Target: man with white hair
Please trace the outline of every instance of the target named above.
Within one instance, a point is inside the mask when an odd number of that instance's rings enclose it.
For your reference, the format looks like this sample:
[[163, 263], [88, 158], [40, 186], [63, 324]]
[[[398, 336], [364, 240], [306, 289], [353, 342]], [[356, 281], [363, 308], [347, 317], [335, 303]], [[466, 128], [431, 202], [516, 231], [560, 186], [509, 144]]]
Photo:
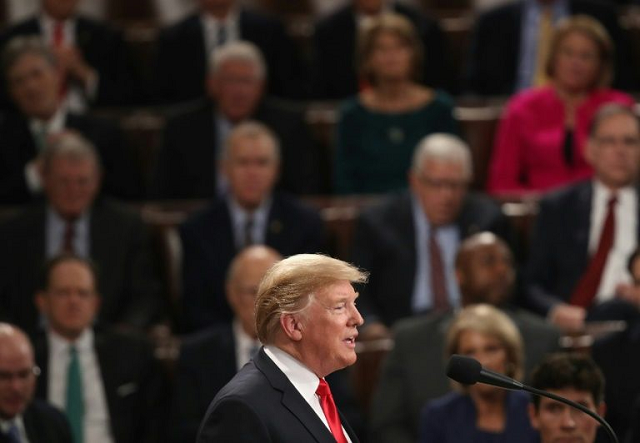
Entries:
[[208, 99], [193, 104], [190, 108], [168, 120], [163, 136], [163, 145], [159, 153], [154, 188], [154, 192], [158, 198], [211, 198], [224, 189], [224, 182], [218, 178], [217, 164], [226, 138], [236, 124], [249, 119], [254, 119], [263, 122], [276, 133], [281, 142], [283, 159], [279, 188], [298, 194], [318, 193], [319, 189], [318, 154], [301, 113], [264, 97], [267, 69], [264, 58], [258, 47], [248, 42], [232, 42], [216, 50], [211, 57], [206, 82]]
[[408, 177], [411, 190], [391, 197], [381, 205], [361, 214], [355, 232], [352, 262], [372, 273], [370, 283], [361, 293], [360, 305], [364, 316], [374, 326], [390, 326], [398, 319], [429, 311], [441, 311], [460, 305], [460, 296], [454, 273], [455, 254], [462, 239], [478, 231], [491, 231], [505, 238], [510, 238], [510, 230], [506, 219], [497, 204], [485, 196], [466, 192], [472, 176], [471, 154], [468, 146], [456, 136], [440, 133], [427, 136], [417, 145]]

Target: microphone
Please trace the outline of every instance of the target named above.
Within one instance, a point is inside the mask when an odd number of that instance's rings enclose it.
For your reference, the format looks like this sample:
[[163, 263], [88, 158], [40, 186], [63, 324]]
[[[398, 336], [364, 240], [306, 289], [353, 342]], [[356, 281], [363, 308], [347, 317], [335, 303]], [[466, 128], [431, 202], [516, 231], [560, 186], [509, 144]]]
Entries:
[[481, 383], [490, 385], [509, 390], [523, 390], [539, 396], [543, 396], [568, 405], [581, 411], [592, 417], [600, 423], [606, 431], [612, 442], [618, 443], [618, 439], [615, 433], [608, 423], [601, 417], [586, 407], [558, 395], [531, 387], [502, 374], [483, 368], [481, 364], [473, 358], [459, 355], [452, 355], [449, 360], [446, 370], [446, 375], [453, 380], [465, 385], [472, 385], [476, 383]]

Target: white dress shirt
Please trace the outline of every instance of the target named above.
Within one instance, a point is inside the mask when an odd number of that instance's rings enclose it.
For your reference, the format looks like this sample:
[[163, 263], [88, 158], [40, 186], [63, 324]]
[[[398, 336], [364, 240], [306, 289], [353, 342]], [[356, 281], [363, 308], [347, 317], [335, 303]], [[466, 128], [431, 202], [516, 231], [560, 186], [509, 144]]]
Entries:
[[[289, 354], [282, 350], [272, 345], [265, 345], [265, 352], [268, 356], [284, 374], [329, 430], [330, 428], [321, 406], [319, 397], [315, 393], [318, 387], [320, 379], [307, 367]], [[347, 439], [347, 441], [351, 443], [351, 440], [343, 425], [343, 432]]]
[[239, 251], [245, 244], [245, 227], [249, 217], [253, 217], [253, 224], [251, 230], [253, 244], [265, 244], [266, 238], [267, 224], [272, 201], [271, 197], [267, 198], [252, 212], [247, 211], [237, 203], [233, 197], [228, 198], [234, 238], [234, 244]]
[[30, 443], [30, 442], [27, 436], [26, 431], [22, 417], [21, 413], [20, 415], [15, 416], [12, 420], [4, 420], [0, 419], [0, 431], [4, 433], [8, 433], [11, 427], [15, 425], [18, 429], [20, 436], [20, 442], [23, 443]]
[[[66, 228], [67, 221], [62, 218], [51, 206], [47, 207], [45, 232], [46, 242], [46, 255], [48, 259], [61, 253], [63, 248], [64, 233]], [[74, 221], [74, 228], [73, 249], [75, 254], [85, 258], [90, 258], [90, 213], [87, 211]]]
[[84, 409], [84, 441], [92, 443], [115, 443], [111, 432], [110, 421], [105, 392], [98, 360], [94, 347], [94, 335], [92, 329], [86, 329], [74, 344], [69, 342], [51, 330], [48, 331], [49, 354], [48, 365], [48, 389], [47, 400], [64, 411], [65, 407], [67, 384], [67, 370], [70, 359], [70, 347], [75, 344], [78, 354], [82, 374]]
[[[51, 134], [59, 133], [64, 129], [66, 120], [66, 113], [60, 106], [55, 114], [47, 121], [36, 119], [29, 119], [29, 129], [35, 142], [37, 151], [41, 152], [45, 147], [43, 142], [46, 142], [46, 137]], [[33, 193], [39, 193], [42, 189], [42, 184], [40, 174], [34, 161], [30, 161], [25, 166], [25, 177], [28, 188]]]
[[[636, 248], [637, 244], [637, 231], [638, 197], [635, 188], [627, 187], [617, 191], [617, 203], [615, 207], [615, 217], [616, 223], [614, 231], [614, 244], [607, 258], [600, 283], [596, 295], [596, 302], [601, 302], [614, 298], [616, 286], [621, 283], [631, 283], [631, 277], [627, 269], [627, 259]], [[592, 257], [596, 253], [607, 212], [607, 205], [612, 193], [599, 181], [594, 180], [589, 238], [589, 256]]]
[[207, 57], [206, 61], [216, 48], [222, 44], [218, 41], [219, 31], [222, 26], [224, 26], [226, 33], [226, 38], [223, 44], [224, 44], [240, 40], [239, 17], [238, 11], [233, 7], [230, 12], [224, 20], [217, 19], [208, 14], [202, 14], [200, 15], [203, 28], [203, 35]]

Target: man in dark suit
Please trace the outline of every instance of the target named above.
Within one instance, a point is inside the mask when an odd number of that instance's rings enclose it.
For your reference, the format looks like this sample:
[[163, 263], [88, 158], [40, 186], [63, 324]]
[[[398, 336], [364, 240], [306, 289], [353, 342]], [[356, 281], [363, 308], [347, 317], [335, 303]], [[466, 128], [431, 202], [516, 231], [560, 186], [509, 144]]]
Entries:
[[526, 278], [527, 300], [532, 308], [563, 329], [573, 331], [582, 329], [587, 315], [596, 312], [603, 302], [618, 298], [618, 285], [630, 282], [626, 261], [636, 248], [640, 234], [640, 201], [637, 181], [640, 164], [640, 124], [632, 109], [617, 105], [607, 105], [599, 110], [594, 119], [586, 149], [586, 157], [594, 170], [594, 179], [572, 185], [545, 196], [541, 201], [533, 232]]
[[31, 298], [35, 292], [38, 273], [46, 259], [64, 251], [72, 251], [84, 257], [92, 257], [103, 276], [100, 287], [102, 298], [101, 320], [109, 324], [119, 324], [137, 328], [145, 327], [158, 318], [161, 303], [159, 279], [154, 262], [151, 258], [148, 233], [139, 216], [110, 200], [97, 198], [101, 176], [99, 159], [95, 150], [87, 140], [74, 133], [63, 133], [50, 144], [44, 152], [42, 163], [43, 188], [46, 199], [26, 208], [0, 226], [0, 244], [3, 250], [13, 252], [0, 259], [0, 316], [9, 319], [29, 331], [34, 331], [40, 322]]
[[359, 82], [356, 65], [357, 53], [356, 49], [358, 30], [366, 24], [366, 19], [388, 11], [397, 13], [406, 17], [414, 24], [423, 46], [425, 61], [423, 81], [429, 86], [451, 88], [456, 86], [452, 81], [449, 61], [447, 57], [447, 47], [444, 35], [437, 21], [411, 8], [394, 1], [384, 0], [353, 0], [317, 23], [314, 36], [315, 63], [312, 71], [313, 81], [313, 96], [322, 99], [343, 99], [357, 93], [359, 89]]
[[[454, 310], [399, 321], [394, 328], [395, 346], [384, 362], [378, 386], [373, 398], [371, 413], [371, 428], [374, 442], [404, 443], [416, 441], [420, 414], [425, 403], [448, 392], [451, 384], [445, 375], [445, 340], [447, 330], [455, 316]], [[462, 242], [456, 258], [456, 278], [460, 288], [462, 308], [479, 303], [485, 303], [498, 307], [513, 320], [523, 337], [525, 358], [525, 373], [529, 373], [545, 354], [559, 348], [559, 331], [536, 316], [510, 305], [515, 281], [515, 271], [512, 255], [506, 243], [490, 232], [482, 232], [469, 237]]]
[[338, 370], [351, 365], [356, 361], [355, 345], [357, 328], [364, 322], [355, 305], [357, 296], [351, 283], [363, 283], [367, 276], [350, 264], [323, 255], [301, 254], [284, 259], [273, 266], [261, 282], [256, 301], [256, 326], [259, 340], [265, 345], [259, 352], [214, 398], [201, 425], [197, 443], [276, 441], [284, 443], [307, 441], [327, 442], [347, 442], [346, 435], [355, 443], [358, 439], [335, 405], [325, 377]]
[[[465, 73], [465, 88], [470, 92], [485, 95], [510, 95], [518, 90], [531, 85], [532, 70], [535, 66], [538, 30], [537, 25], [538, 10], [546, 6], [552, 9], [554, 22], [569, 15], [586, 14], [601, 22], [612, 38], [615, 48], [615, 70], [614, 87], [626, 90], [634, 90], [637, 84], [633, 64], [628, 61], [632, 59], [627, 37], [619, 24], [616, 9], [609, 4], [595, 0], [518, 0], [518, 1], [497, 7], [486, 12], [478, 18], [472, 37], [467, 69]], [[527, 42], [523, 50], [523, 39]]]
[[[36, 360], [41, 371], [36, 390], [36, 395], [65, 410], [76, 442], [96, 443], [101, 442], [126, 443], [159, 442], [163, 420], [164, 387], [158, 360], [154, 357], [152, 345], [142, 338], [92, 328], [101, 302], [97, 290], [95, 269], [90, 261], [74, 255], [60, 255], [50, 260], [46, 265], [44, 278], [35, 298], [37, 305], [47, 324], [46, 334], [38, 335], [35, 341]], [[81, 406], [80, 410], [74, 409], [77, 401]]]
[[12, 443], [23, 441], [27, 438], [30, 443], [72, 443], [73, 439], [67, 420], [63, 414], [55, 408], [43, 401], [33, 399], [39, 369], [35, 364], [33, 348], [27, 336], [20, 330], [12, 325], [5, 323], [0, 323], [0, 419], [2, 423], [0, 431], [0, 443]]
[[163, 102], [174, 103], [201, 98], [205, 95], [205, 81], [209, 57], [224, 44], [241, 40], [249, 41], [257, 46], [264, 55], [268, 69], [268, 92], [279, 97], [299, 98], [303, 95], [305, 70], [298, 55], [293, 41], [287, 36], [284, 26], [274, 18], [247, 10], [237, 5], [237, 0], [198, 0], [199, 10], [176, 24], [161, 31], [157, 44], [157, 62], [155, 71], [156, 94]]
[[78, 111], [86, 110], [90, 106], [119, 105], [129, 102], [133, 89], [132, 75], [126, 49], [121, 34], [104, 24], [77, 14], [78, 0], [42, 0], [40, 13], [7, 29], [0, 37], [0, 46], [5, 46], [13, 37], [27, 35], [36, 35], [41, 37], [46, 44], [50, 45], [55, 54], [65, 85], [60, 91], [69, 107]]
[[76, 130], [93, 142], [99, 152], [104, 169], [104, 192], [115, 197], [124, 198], [140, 197], [142, 193], [140, 180], [135, 173], [132, 160], [126, 151], [122, 134], [116, 126], [105, 120], [90, 116], [67, 111], [60, 99], [60, 73], [53, 54], [37, 37], [16, 37], [3, 50], [3, 67], [9, 93], [17, 109], [4, 113], [0, 118], [0, 139], [4, 140], [0, 154], [0, 203], [24, 203], [39, 195], [42, 185], [37, 172], [40, 162], [39, 155], [45, 147], [49, 138], [66, 129]]
[[194, 215], [180, 227], [183, 250], [183, 305], [187, 329], [194, 330], [232, 320], [231, 311], [225, 297], [224, 282], [229, 263], [239, 250], [250, 244], [265, 244], [271, 246], [284, 256], [305, 252], [315, 252], [322, 250], [324, 241], [322, 221], [317, 213], [291, 197], [273, 191], [279, 164], [279, 152], [276, 136], [265, 126], [256, 122], [244, 122], [235, 127], [229, 137], [222, 159], [225, 176], [228, 182], [228, 191], [225, 196], [217, 198], [202, 211]]
[[[459, 295], [454, 274], [454, 260], [458, 245], [462, 239], [476, 232], [489, 230], [509, 240], [510, 229], [500, 207], [486, 196], [466, 192], [472, 170], [470, 152], [465, 143], [457, 137], [445, 134], [434, 134], [423, 139], [415, 150], [412, 168], [409, 174], [410, 192], [392, 196], [384, 203], [361, 214], [356, 226], [352, 256], [353, 263], [372, 273], [370, 283], [362, 290], [359, 305], [367, 321], [388, 327], [399, 319], [423, 312], [459, 306]], [[438, 307], [438, 290], [442, 296]], [[365, 331], [374, 326], [369, 324]]]
[[154, 191], [157, 197], [168, 199], [183, 198], [211, 198], [223, 189], [219, 174], [219, 159], [226, 139], [233, 126], [248, 119], [259, 120], [275, 131], [281, 141], [282, 151], [282, 168], [278, 188], [297, 194], [311, 194], [320, 192], [318, 160], [318, 152], [311, 138], [301, 112], [264, 97], [266, 66], [259, 49], [248, 42], [234, 42], [226, 45], [215, 52], [207, 76], [207, 99], [193, 104], [188, 108], [168, 119], [163, 136], [163, 143], [158, 155]]

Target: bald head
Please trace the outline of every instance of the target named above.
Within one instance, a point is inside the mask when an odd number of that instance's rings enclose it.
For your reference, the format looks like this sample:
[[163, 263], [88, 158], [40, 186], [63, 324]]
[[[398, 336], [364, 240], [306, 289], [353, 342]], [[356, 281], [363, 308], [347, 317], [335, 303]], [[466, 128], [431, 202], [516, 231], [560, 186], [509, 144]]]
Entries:
[[0, 418], [7, 420], [12, 419], [23, 412], [33, 397], [37, 370], [35, 367], [33, 349], [29, 339], [23, 331], [12, 325], [0, 322]]
[[494, 234], [489, 232], [482, 232], [469, 237], [462, 242], [457, 253], [455, 265], [457, 278], [464, 306], [479, 303], [487, 303], [495, 306], [503, 304], [509, 299], [515, 280], [515, 274], [512, 255], [506, 243]]
[[226, 289], [228, 302], [236, 317], [240, 322], [246, 333], [253, 337], [256, 337], [254, 309], [255, 299], [260, 281], [270, 267], [283, 258], [277, 251], [269, 247], [261, 245], [256, 245], [243, 249], [233, 260], [228, 271]]

